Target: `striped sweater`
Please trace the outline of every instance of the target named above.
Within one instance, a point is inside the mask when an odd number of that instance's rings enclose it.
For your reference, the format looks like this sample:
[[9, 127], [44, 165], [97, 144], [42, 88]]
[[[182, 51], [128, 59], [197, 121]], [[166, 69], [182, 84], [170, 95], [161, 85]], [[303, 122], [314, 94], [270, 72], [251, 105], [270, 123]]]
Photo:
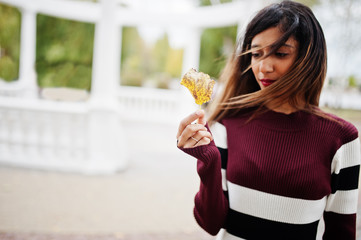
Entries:
[[337, 122], [300, 111], [288, 115], [269, 111], [248, 122], [249, 113], [223, 120], [213, 125], [211, 131], [215, 140], [208, 145], [182, 150], [198, 159], [197, 170], [201, 181], [199, 191], [195, 198], [194, 215], [200, 226], [212, 235], [218, 234], [218, 239], [227, 240], [250, 239], [285, 239], [290, 240], [327, 239], [344, 240], [355, 239], [360, 155], [360, 143], [357, 130], [353, 125], [335, 116]]

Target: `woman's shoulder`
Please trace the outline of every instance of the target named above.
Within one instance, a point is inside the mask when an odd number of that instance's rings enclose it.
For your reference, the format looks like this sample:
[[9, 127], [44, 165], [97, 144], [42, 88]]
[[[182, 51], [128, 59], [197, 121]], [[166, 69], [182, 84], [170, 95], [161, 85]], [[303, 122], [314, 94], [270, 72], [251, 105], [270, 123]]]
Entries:
[[338, 136], [342, 141], [343, 142], [349, 142], [357, 138], [358, 138], [358, 130], [355, 126], [355, 125], [348, 121], [343, 118], [340, 117], [335, 114], [321, 110], [320, 111], [324, 116], [322, 117], [318, 116], [320, 123], [320, 127], [321, 127], [330, 134]]

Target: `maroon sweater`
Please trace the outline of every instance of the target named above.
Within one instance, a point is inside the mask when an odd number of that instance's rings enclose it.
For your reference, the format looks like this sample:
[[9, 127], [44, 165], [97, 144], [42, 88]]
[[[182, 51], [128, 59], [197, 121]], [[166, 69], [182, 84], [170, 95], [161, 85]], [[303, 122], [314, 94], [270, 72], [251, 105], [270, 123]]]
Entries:
[[201, 181], [199, 191], [195, 198], [194, 215], [200, 226], [214, 236], [222, 229], [219, 239], [314, 239], [319, 238], [340, 240], [355, 239], [356, 218], [360, 156], [360, 143], [357, 130], [352, 124], [334, 116], [337, 122], [300, 111], [289, 115], [269, 111], [248, 122], [250, 114], [241, 114], [236, 117], [225, 119], [213, 125], [212, 132], [215, 140], [208, 145], [182, 150], [198, 159], [197, 170]]

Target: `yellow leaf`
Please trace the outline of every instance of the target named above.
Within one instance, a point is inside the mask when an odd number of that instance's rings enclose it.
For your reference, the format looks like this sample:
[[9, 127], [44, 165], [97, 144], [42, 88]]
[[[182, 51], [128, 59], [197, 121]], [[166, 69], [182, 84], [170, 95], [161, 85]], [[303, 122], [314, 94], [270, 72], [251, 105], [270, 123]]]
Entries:
[[215, 82], [213, 79], [211, 79], [209, 75], [202, 72], [198, 72], [194, 69], [192, 68], [184, 75], [180, 83], [184, 86], [187, 87], [193, 96], [195, 100], [196, 104], [201, 105], [211, 100], [213, 89]]

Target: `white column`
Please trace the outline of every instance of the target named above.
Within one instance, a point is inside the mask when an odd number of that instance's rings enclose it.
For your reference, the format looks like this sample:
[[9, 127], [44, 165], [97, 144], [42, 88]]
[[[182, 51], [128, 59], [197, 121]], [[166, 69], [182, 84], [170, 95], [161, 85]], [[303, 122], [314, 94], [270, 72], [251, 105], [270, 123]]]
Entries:
[[20, 51], [19, 74], [19, 83], [25, 87], [25, 95], [29, 97], [35, 97], [38, 89], [36, 73], [35, 69], [36, 53], [36, 12], [28, 8], [25, 8], [20, 11], [22, 12], [21, 19], [21, 32]]
[[197, 28], [191, 28], [187, 34], [187, 38], [188, 40], [185, 47], [184, 52], [183, 59], [182, 74], [186, 73], [190, 68], [195, 68], [199, 71], [200, 52], [201, 40], [201, 33], [202, 33], [201, 29]]
[[117, 0], [101, 0], [99, 4], [101, 8], [101, 16], [95, 27], [94, 51], [92, 73], [92, 82], [89, 106], [90, 107], [88, 128], [89, 140], [88, 138], [89, 162], [87, 168], [87, 172], [112, 172], [125, 168], [127, 164], [127, 148], [124, 136], [124, 132], [119, 109], [119, 103], [117, 97], [118, 89], [120, 85], [120, 72], [121, 28], [116, 22]]
[[120, 85], [120, 62], [121, 40], [121, 27], [116, 24], [116, 18], [117, 0], [100, 0], [101, 12], [101, 16], [99, 22], [97, 22], [95, 27], [94, 50], [92, 72], [91, 101], [94, 104], [109, 108], [114, 104], [116, 100], [117, 90]]

